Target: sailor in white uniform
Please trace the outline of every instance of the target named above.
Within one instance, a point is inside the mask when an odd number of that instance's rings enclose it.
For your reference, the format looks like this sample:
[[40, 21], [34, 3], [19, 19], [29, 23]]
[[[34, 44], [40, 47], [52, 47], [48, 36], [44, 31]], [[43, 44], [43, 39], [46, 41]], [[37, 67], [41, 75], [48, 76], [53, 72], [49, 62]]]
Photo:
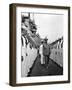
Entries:
[[42, 65], [45, 64], [43, 53], [43, 41], [42, 39], [41, 44], [39, 49], [40, 59]]

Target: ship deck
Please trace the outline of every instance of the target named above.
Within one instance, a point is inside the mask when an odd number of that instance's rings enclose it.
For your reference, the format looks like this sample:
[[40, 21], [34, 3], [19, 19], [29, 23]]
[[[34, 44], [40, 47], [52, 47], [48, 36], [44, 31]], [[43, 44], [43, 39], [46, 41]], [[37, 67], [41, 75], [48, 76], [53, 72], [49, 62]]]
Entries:
[[53, 61], [55, 60], [49, 59], [49, 61], [48, 68], [45, 67], [45, 65], [41, 65], [40, 60], [40, 56], [38, 56], [35, 61], [31, 69], [30, 70], [29, 74], [28, 72], [28, 77], [31, 76], [31, 77], [36, 76], [49, 76], [54, 75], [52, 76], [57, 75], [63, 75], [63, 68], [60, 66], [55, 62]]

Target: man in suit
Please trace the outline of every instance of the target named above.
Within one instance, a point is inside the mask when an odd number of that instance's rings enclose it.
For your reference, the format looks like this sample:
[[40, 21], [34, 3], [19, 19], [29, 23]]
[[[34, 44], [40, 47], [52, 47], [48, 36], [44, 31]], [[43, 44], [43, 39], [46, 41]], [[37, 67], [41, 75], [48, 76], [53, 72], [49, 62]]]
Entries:
[[47, 69], [48, 67], [50, 54], [50, 47], [47, 42], [48, 41], [47, 37], [45, 37], [43, 45], [43, 53], [45, 61], [45, 65]]

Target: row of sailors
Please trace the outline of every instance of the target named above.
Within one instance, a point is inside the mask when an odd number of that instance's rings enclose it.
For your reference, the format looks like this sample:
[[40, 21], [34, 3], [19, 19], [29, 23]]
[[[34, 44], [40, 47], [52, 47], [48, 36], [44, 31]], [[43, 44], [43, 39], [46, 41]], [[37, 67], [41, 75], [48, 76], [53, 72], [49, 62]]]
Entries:
[[57, 45], [57, 49], [59, 49], [63, 48], [63, 40], [59, 41], [58, 41]]
[[22, 65], [22, 70], [21, 75], [22, 77], [26, 77], [27, 76], [29, 71], [30, 71], [30, 67], [31, 68], [33, 64], [35, 59], [36, 59], [37, 55], [37, 49], [36, 48], [32, 48], [31, 43], [30, 45], [30, 41], [26, 46], [26, 39], [23, 37], [22, 37], [24, 45], [23, 43], [22, 48], [22, 54], [21, 55], [22, 63], [21, 67]]
[[35, 23], [31, 21], [28, 17], [24, 18], [23, 16], [22, 21], [22, 23], [21, 28], [22, 26], [21, 30], [21, 34], [23, 35], [21, 35], [22, 49], [22, 54], [21, 57], [22, 63], [21, 67], [22, 65], [22, 70], [21, 75], [22, 77], [26, 77], [28, 74], [30, 70], [30, 69], [32, 66], [37, 56], [39, 46], [40, 46], [41, 39], [39, 35], [37, 34], [36, 33], [37, 29]]
[[61, 41], [56, 42], [52, 47], [56, 49], [62, 49], [63, 47], [63, 40], [59, 40]]

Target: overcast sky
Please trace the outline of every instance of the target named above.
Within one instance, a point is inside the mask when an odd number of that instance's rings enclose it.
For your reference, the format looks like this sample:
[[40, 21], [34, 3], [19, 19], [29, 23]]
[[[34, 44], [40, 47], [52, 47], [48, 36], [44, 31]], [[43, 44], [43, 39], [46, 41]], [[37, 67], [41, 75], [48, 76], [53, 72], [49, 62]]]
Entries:
[[49, 14], [34, 14], [35, 24], [36, 22], [37, 27], [37, 31], [43, 39], [46, 35], [47, 36], [49, 40], [47, 41], [52, 42], [59, 38], [63, 36], [63, 27], [64, 23], [63, 25], [64, 21], [63, 18], [64, 16], [63, 15]]

